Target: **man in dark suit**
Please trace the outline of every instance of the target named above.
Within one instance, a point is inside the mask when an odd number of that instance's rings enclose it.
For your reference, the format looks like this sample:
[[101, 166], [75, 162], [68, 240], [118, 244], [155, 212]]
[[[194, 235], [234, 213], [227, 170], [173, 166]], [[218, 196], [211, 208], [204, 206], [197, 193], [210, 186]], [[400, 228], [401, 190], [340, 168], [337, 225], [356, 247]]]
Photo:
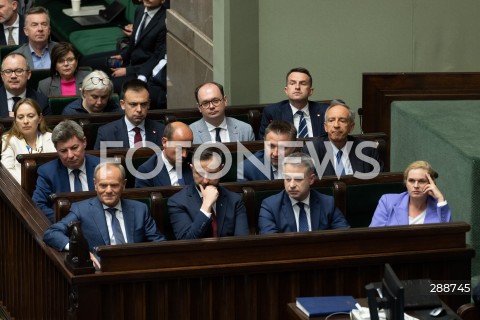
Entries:
[[[189, 126], [181, 122], [170, 122], [165, 128], [164, 135], [162, 139], [163, 150], [159, 156], [155, 154], [138, 168], [139, 172], [148, 176], [136, 176], [135, 185], [136, 188], [143, 187], [166, 186], [187, 185], [193, 184], [193, 180], [192, 171], [189, 164], [189, 152], [193, 139], [193, 134]], [[181, 153], [178, 159], [179, 163], [177, 165], [177, 152]], [[177, 147], [182, 149], [177, 151]]]
[[0, 46], [13, 45], [20, 45], [29, 41], [25, 34], [23, 30], [24, 26], [24, 19], [23, 15], [19, 15], [19, 6], [18, 1], [12, 0], [0, 0], [0, 22], [1, 26], [0, 39]]
[[148, 145], [148, 142], [153, 143], [157, 146], [161, 145], [165, 126], [161, 123], [150, 119], [146, 119], [150, 104], [149, 92], [146, 83], [137, 79], [132, 79], [124, 83], [123, 90], [123, 97], [120, 101], [121, 108], [125, 111], [125, 116], [120, 119], [99, 127], [94, 149], [100, 149], [102, 141], [107, 142], [118, 142], [111, 147], [122, 148], [144, 147]]
[[341, 229], [350, 227], [348, 223], [340, 210], [335, 206], [333, 197], [321, 194], [317, 191], [310, 188], [315, 180], [314, 167], [313, 159], [304, 153], [294, 153], [285, 159], [284, 164], [284, 178], [285, 189], [280, 193], [264, 199], [261, 206], [258, 222], [259, 234], [263, 234], [293, 232], [304, 232], [329, 229]]
[[272, 120], [282, 120], [290, 122], [294, 124], [297, 131], [298, 137], [302, 138], [309, 137], [319, 136], [325, 133], [323, 124], [324, 114], [327, 107], [327, 104], [310, 101], [308, 99], [313, 93], [313, 89], [312, 84], [313, 80], [308, 70], [304, 68], [299, 67], [290, 70], [287, 74], [286, 79], [285, 93], [289, 99], [265, 107], [262, 113], [262, 118], [259, 133], [259, 140], [264, 139], [265, 129]]
[[50, 109], [47, 97], [33, 89], [27, 87], [27, 82], [31, 75], [31, 70], [25, 58], [22, 54], [14, 53], [10, 53], [3, 59], [1, 73], [3, 83], [0, 87], [0, 117], [4, 118], [9, 117], [13, 117], [13, 110], [16, 102], [22, 98], [30, 98], [36, 101], [40, 105], [43, 115], [50, 115]]
[[97, 157], [85, 154], [86, 143], [86, 138], [81, 127], [75, 122], [71, 120], [66, 120], [59, 123], [54, 129], [52, 133], [52, 140], [56, 149], [59, 158], [46, 163], [40, 166], [37, 171], [38, 175], [36, 187], [33, 194], [32, 199], [48, 218], [52, 223], [54, 219], [53, 203], [50, 199], [50, 195], [57, 192], [63, 192], [84, 191], [93, 190], [94, 170], [101, 160]]
[[343, 101], [333, 100], [327, 110], [325, 116], [325, 130], [328, 134], [317, 138], [311, 142], [307, 141], [302, 151], [309, 154], [313, 157], [316, 164], [317, 173], [318, 177], [333, 175], [341, 176], [346, 175], [360, 175], [367, 174], [372, 177], [376, 176], [379, 172], [383, 171], [383, 163], [380, 159], [376, 142], [364, 141], [350, 136], [355, 124], [354, 119], [354, 114], [350, 109]]
[[214, 147], [209, 147], [200, 152], [196, 152], [193, 157], [192, 168], [194, 184], [187, 186], [168, 199], [168, 208], [172, 226], [176, 239], [195, 239], [209, 237], [217, 237], [247, 235], [249, 231], [246, 210], [241, 196], [218, 185], [224, 165], [225, 157], [220, 150]]
[[144, 0], [143, 5], [136, 8], [132, 34], [129, 40], [129, 44], [123, 49], [119, 55], [110, 56], [111, 58], [119, 60], [123, 63], [121, 67], [112, 69], [112, 76], [116, 92], [118, 92], [123, 82], [132, 78], [138, 78], [145, 82], [151, 77], [152, 71], [161, 59], [163, 59], [166, 53], [166, 26], [165, 22], [166, 14], [166, 8], [163, 6], [164, 0]]
[[68, 225], [74, 221], [80, 221], [83, 234], [92, 253], [98, 245], [115, 245], [129, 243], [160, 241], [165, 240], [164, 236], [159, 233], [146, 205], [140, 202], [121, 198], [126, 182], [125, 170], [121, 164], [105, 162], [95, 168], [95, 189], [97, 197], [74, 203], [71, 207], [70, 212], [60, 221], [52, 225], [45, 231], [44, 238], [45, 243], [60, 251], [69, 250]]
[[238, 181], [272, 180], [277, 179], [283, 179], [283, 174], [280, 165], [284, 158], [288, 156], [296, 150], [296, 147], [302, 147], [302, 141], [296, 141], [297, 131], [292, 123], [280, 120], [273, 120], [267, 127], [265, 131], [265, 149], [257, 152], [245, 160], [242, 167], [241, 165], [238, 166], [237, 177]]

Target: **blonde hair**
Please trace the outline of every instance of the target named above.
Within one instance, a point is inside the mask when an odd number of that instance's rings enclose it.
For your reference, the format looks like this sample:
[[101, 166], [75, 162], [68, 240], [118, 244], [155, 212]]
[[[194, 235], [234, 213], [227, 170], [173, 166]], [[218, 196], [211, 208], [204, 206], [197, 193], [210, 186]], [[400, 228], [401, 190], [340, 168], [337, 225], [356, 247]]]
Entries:
[[406, 182], [408, 175], [409, 171], [416, 169], [425, 169], [434, 181], [437, 177], [438, 179], [438, 174], [427, 161], [419, 160], [417, 160], [409, 165], [405, 170], [403, 175], [404, 181], [405, 182]]
[[[42, 112], [41, 108], [38, 103], [34, 100], [29, 98], [22, 98], [15, 104], [14, 109], [14, 119], [12, 127], [8, 131], [3, 134], [7, 136], [6, 137], [5, 144], [2, 151], [6, 151], [5, 150], [8, 145], [13, 135], [19, 139], [23, 139], [24, 138], [18, 127], [16, 120], [17, 113], [18, 109], [21, 105], [26, 104], [31, 106], [36, 110], [38, 117], [42, 116]], [[44, 116], [42, 118], [37, 129], [42, 134], [51, 131], [48, 129]]]

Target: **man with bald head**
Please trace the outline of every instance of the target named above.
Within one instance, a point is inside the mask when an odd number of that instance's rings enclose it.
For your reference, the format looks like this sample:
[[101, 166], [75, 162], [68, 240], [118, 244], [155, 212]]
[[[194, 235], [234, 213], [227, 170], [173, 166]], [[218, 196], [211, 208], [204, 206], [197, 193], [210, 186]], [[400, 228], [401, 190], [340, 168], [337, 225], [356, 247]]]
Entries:
[[[165, 128], [162, 140], [162, 145], [163, 149], [160, 156], [154, 155], [137, 169], [139, 172], [150, 176], [136, 177], [135, 187], [173, 186], [180, 185], [187, 185], [193, 183], [192, 171], [189, 165], [189, 149], [192, 143], [193, 137], [192, 131], [189, 126], [181, 122], [171, 122]], [[160, 170], [159, 174], [154, 174], [154, 170]]]

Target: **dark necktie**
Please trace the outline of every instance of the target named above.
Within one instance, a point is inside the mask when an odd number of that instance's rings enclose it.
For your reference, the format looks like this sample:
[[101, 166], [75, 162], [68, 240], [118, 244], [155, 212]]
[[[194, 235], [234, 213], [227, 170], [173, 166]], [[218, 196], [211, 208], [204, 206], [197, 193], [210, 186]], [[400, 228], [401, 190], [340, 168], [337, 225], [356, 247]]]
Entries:
[[142, 142], [142, 136], [140, 132], [142, 130], [138, 127], [134, 127], [133, 130], [135, 133], [134, 138], [134, 142], [135, 146], [138, 142]]
[[337, 162], [336, 169], [336, 175], [339, 176], [344, 176], [346, 175], [342, 160], [343, 151], [339, 150], [336, 156], [336, 164]]
[[298, 138], [304, 138], [308, 137], [308, 130], [306, 120], [304, 116], [304, 112], [302, 111], [297, 111], [296, 114], [300, 115], [300, 117], [298, 129]]
[[8, 31], [8, 37], [7, 44], [8, 46], [12, 46], [16, 45], [16, 43], [13, 37], [13, 31], [14, 27], [12, 26], [6, 28]]
[[148, 13], [146, 11], [143, 16], [138, 30], [137, 35], [135, 42], [137, 42], [141, 37], [141, 35], [145, 27], [147, 18], [148, 17]]
[[215, 127], [216, 132], [215, 141], [218, 142], [222, 142], [220, 136], [220, 134], [221, 128], [217, 127], [216, 129]]
[[304, 207], [305, 204], [302, 202], [297, 202], [297, 206], [298, 205], [300, 209], [299, 214], [299, 221], [298, 232], [307, 232], [309, 231], [308, 224], [307, 216]]
[[74, 192], [78, 192], [83, 191], [83, 189], [81, 181], [79, 177], [79, 176], [81, 172], [79, 169], [75, 169], [71, 171], [74, 175]]
[[13, 104], [13, 108], [12, 108], [13, 110], [15, 106], [20, 99], [21, 101], [21, 97], [15, 96], [13, 98], [12, 96]]
[[111, 214], [112, 218], [111, 225], [112, 225], [112, 229], [115, 240], [115, 244], [124, 244], [126, 243], [122, 232], [120, 224], [116, 216], [116, 213], [117, 209], [115, 208], [107, 208], [106, 210]]
[[212, 222], [211, 221], [212, 231], [212, 237], [218, 237], [218, 227], [216, 214], [212, 206], [212, 212], [211, 216]]

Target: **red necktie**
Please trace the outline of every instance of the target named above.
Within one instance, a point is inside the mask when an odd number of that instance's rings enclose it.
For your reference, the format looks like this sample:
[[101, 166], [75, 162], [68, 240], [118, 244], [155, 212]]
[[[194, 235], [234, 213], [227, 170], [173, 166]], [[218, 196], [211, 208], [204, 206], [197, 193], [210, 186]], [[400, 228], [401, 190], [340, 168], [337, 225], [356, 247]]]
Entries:
[[138, 127], [134, 127], [133, 130], [135, 132], [134, 139], [134, 144], [137, 144], [138, 142], [142, 142], [142, 137], [140, 132], [140, 128]]
[[212, 228], [212, 236], [216, 238], [217, 236], [218, 238], [218, 230], [217, 232], [218, 227], [217, 222], [217, 218], [214, 210], [212, 206], [212, 214], [211, 216], [212, 220], [211, 224]]

